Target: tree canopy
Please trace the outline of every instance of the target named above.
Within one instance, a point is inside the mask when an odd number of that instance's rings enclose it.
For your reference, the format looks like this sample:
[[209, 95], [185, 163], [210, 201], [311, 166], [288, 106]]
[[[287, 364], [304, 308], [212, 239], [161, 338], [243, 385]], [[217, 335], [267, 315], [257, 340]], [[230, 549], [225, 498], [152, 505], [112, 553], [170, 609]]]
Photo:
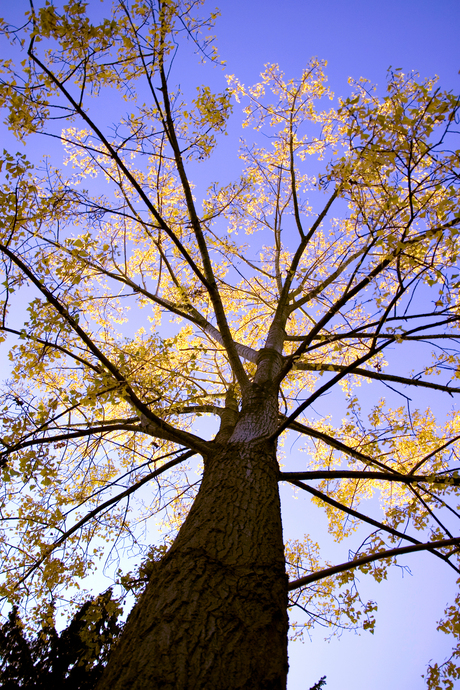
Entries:
[[[26, 146], [26, 154], [4, 151], [0, 156], [0, 248], [3, 277], [1, 336], [10, 342], [11, 377], [4, 383], [0, 460], [3, 485], [1, 515], [2, 599], [33, 626], [51, 628], [59, 609], [78, 610], [85, 598], [84, 579], [125, 548], [145, 559], [136, 574], [118, 573], [118, 584], [139, 598], [118, 653], [128, 660], [135, 659], [135, 627], [153, 626], [165, 657], [185, 632], [163, 633], [161, 625], [195, 624], [180, 659], [163, 670], [145, 669], [141, 660], [126, 661], [126, 678], [162, 679], [163, 687], [220, 687], [284, 687], [288, 605], [294, 637], [320, 622], [332, 627], [373, 629], [376, 603], [362, 601], [355, 573], [366, 573], [380, 581], [403, 554], [427, 550], [460, 574], [458, 518], [460, 416], [454, 407], [459, 392], [459, 201], [458, 96], [437, 89], [436, 80], [390, 70], [384, 94], [363, 78], [352, 82], [350, 94], [336, 101], [327, 86], [324, 62], [313, 58], [299, 77], [287, 78], [278, 65], [266, 65], [258, 85], [247, 86], [231, 75], [221, 93], [188, 80], [176, 70], [178, 51], [194, 50], [206, 65], [221, 65], [210, 32], [216, 15], [203, 18], [200, 0], [116, 1], [108, 18], [78, 0], [63, 5], [32, 4], [20, 29], [3, 20], [2, 32], [11, 42], [11, 59], [2, 60], [0, 100], [8, 129]], [[332, 564], [307, 523], [304, 539], [282, 542], [278, 482], [309, 493], [318, 511], [325, 511], [334, 540], [350, 539], [354, 556]], [[240, 147], [241, 175], [234, 181], [225, 180], [227, 163], [219, 148], [235, 103], [242, 103], [247, 137]], [[459, 674], [457, 646], [449, 662], [429, 668], [428, 687], [450, 687]], [[262, 629], [274, 648], [234, 669], [221, 650], [241, 657]], [[458, 600], [448, 608], [440, 627], [458, 639]], [[327, 418], [315, 412], [315, 402], [332, 393], [342, 403]], [[147, 531], [160, 518], [164, 541], [150, 545]], [[110, 664], [100, 687], [115, 687]], [[446, 415], [437, 402], [448, 397], [454, 405]], [[285, 439], [294, 432], [298, 441], [292, 453]], [[370, 528], [364, 542], [355, 532], [364, 524]], [[175, 609], [178, 590], [188, 595]], [[222, 184], [212, 179], [222, 169]]]

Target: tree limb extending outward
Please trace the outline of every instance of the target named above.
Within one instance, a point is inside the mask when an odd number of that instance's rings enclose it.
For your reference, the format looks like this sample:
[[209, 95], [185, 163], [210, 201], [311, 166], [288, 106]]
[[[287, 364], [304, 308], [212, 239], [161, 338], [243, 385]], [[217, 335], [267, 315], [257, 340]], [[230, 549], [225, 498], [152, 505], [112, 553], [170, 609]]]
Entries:
[[362, 470], [311, 470], [313, 471], [287, 472], [280, 472], [280, 480], [287, 481], [313, 479], [329, 480], [340, 479], [360, 479], [372, 481], [378, 480], [410, 484], [425, 483], [429, 485], [460, 486], [460, 478], [442, 474], [420, 475], [416, 475], [385, 472], [381, 472]]
[[110, 373], [117, 382], [124, 388], [128, 398], [135, 409], [139, 411], [142, 424], [161, 438], [175, 442], [190, 447], [199, 452], [206, 452], [208, 448], [207, 443], [195, 435], [172, 426], [153, 413], [145, 403], [141, 401], [118, 368], [110, 360], [95, 343], [91, 337], [81, 327], [67, 309], [24, 262], [6, 246], [0, 243], [0, 252], [4, 253], [25, 274], [44, 296], [48, 302], [68, 324], [90, 351]]
[[451, 546], [456, 546], [460, 545], [460, 537], [455, 538], [429, 542], [409, 546], [396, 548], [364, 556], [311, 574], [290, 582], [288, 586], [288, 592], [312, 583], [348, 570], [353, 569], [374, 561], [414, 552], [425, 550], [433, 551], [436, 549]]
[[140, 480], [117, 495], [112, 497], [89, 512], [68, 530], [64, 533], [52, 544], [47, 548], [43, 556], [30, 567], [20, 579], [17, 584], [17, 587], [28, 578], [36, 569], [40, 567], [53, 551], [61, 545], [73, 534], [78, 531], [81, 527], [94, 518], [100, 513], [134, 493], [146, 483], [196, 454], [196, 451], [188, 450], [147, 475]]
[[[395, 537], [411, 542], [419, 545], [420, 541], [407, 534], [395, 529], [388, 525], [378, 521], [360, 512], [333, 499], [323, 492], [320, 491], [299, 481], [290, 479], [290, 483], [308, 492], [320, 500], [345, 513], [357, 519], [367, 523], [380, 530], [388, 533]], [[433, 554], [445, 561], [458, 573], [460, 573], [459, 569], [451, 563], [445, 555], [433, 550]]]
[[360, 376], [377, 380], [403, 384], [407, 386], [422, 387], [453, 394], [460, 394], [460, 388], [443, 385], [415, 378], [403, 377], [358, 367], [349, 372], [349, 368], [341, 365], [316, 363], [312, 362], [295, 362], [294, 369], [307, 371], [338, 372], [342, 372], [347, 371], [353, 375]]

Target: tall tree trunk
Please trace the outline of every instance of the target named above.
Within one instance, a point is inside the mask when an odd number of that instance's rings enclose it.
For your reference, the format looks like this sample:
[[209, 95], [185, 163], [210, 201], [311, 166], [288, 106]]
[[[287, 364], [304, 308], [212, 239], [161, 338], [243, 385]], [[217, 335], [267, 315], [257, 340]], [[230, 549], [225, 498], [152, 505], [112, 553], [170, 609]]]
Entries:
[[120, 643], [114, 651], [97, 690], [146, 690], [150, 688], [191, 689], [280, 689], [286, 687], [287, 663], [287, 590], [278, 487], [278, 469], [275, 444], [254, 439], [265, 433], [266, 422], [260, 425], [260, 406], [258, 423], [251, 411], [242, 415], [229, 442], [223, 446], [216, 443], [216, 455], [207, 458], [201, 487], [190, 512], [169, 552], [158, 565], [145, 591], [129, 618]]

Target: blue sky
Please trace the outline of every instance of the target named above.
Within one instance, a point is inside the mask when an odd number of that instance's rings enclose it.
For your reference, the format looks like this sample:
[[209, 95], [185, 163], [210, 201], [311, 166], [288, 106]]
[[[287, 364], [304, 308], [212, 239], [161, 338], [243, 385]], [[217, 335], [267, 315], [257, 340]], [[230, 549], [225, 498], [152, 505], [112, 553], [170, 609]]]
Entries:
[[363, 76], [382, 84], [388, 66], [401, 67], [406, 71], [415, 70], [425, 76], [440, 75], [445, 86], [452, 89], [458, 86], [459, 57], [458, 34], [460, 6], [457, 0], [388, 0], [381, 2], [374, 0], [325, 0], [319, 2], [308, 0], [286, 0], [282, 3], [258, 0], [222, 0], [219, 5], [221, 16], [217, 23], [218, 42], [221, 54], [227, 61], [230, 71], [235, 71], [243, 81], [256, 78], [263, 64], [267, 62], [279, 62], [281, 67], [294, 76], [306, 63], [311, 56], [327, 59], [331, 85], [336, 92], [345, 88], [347, 78]]

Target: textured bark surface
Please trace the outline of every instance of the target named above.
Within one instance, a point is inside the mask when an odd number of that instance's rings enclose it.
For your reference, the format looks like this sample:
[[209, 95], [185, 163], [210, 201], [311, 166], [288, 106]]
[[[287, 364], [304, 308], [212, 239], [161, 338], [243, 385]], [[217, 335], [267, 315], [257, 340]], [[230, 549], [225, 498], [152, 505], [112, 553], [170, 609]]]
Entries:
[[256, 400], [251, 400], [236, 426], [233, 435], [225, 446], [216, 446], [216, 454], [206, 459], [202, 485], [190, 513], [170, 551], [157, 567], [146, 590], [130, 616], [120, 644], [114, 652], [97, 690], [136, 690], [151, 688], [191, 689], [285, 688], [287, 671], [287, 591], [278, 488], [278, 469], [274, 445], [266, 441], [251, 440], [266, 428], [276, 410], [260, 404], [263, 391], [257, 390]]

